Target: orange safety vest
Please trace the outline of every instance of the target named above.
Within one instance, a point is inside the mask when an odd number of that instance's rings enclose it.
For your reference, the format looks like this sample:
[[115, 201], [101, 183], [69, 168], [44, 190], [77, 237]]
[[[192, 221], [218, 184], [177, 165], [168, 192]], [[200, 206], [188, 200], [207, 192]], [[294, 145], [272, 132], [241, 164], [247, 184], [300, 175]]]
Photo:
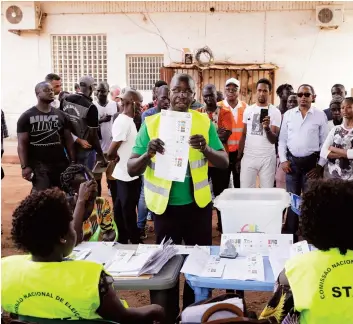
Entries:
[[[238, 108], [237, 114], [238, 112], [237, 122], [233, 117], [233, 122], [232, 133], [229, 138], [227, 142], [229, 152], [234, 152], [238, 150], [239, 144], [243, 131], [244, 126], [243, 119], [243, 115], [244, 111], [247, 106], [247, 105], [244, 101], [240, 101], [238, 102], [242, 105]], [[218, 105], [225, 108], [232, 109], [232, 108], [228, 106], [223, 102], [225, 101], [220, 101]]]

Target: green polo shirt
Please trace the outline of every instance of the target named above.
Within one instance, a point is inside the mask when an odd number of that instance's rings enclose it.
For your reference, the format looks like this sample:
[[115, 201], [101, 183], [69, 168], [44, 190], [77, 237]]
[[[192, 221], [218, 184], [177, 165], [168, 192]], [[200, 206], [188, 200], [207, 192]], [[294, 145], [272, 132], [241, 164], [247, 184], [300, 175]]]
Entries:
[[[172, 182], [168, 204], [171, 205], [186, 205], [191, 203], [194, 201], [193, 192], [193, 187], [191, 175], [189, 166], [188, 166], [184, 182]], [[150, 141], [150, 137], [149, 137], [146, 124], [144, 123], [141, 127], [138, 133], [132, 152], [135, 154], [142, 155], [147, 152], [148, 144]], [[209, 141], [208, 145], [215, 150], [220, 150], [224, 149], [223, 145], [220, 140], [218, 136], [217, 131], [213, 123], [210, 123], [209, 134]]]

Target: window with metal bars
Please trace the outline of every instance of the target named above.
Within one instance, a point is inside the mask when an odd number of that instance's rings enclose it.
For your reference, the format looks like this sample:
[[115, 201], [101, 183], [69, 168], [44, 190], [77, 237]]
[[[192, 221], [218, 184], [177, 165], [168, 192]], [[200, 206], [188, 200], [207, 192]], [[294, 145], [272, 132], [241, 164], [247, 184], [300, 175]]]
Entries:
[[53, 72], [61, 76], [62, 80], [62, 87], [64, 91], [74, 91], [74, 86], [82, 76], [89, 75], [93, 77], [98, 82], [103, 81], [107, 81], [107, 46], [106, 35], [52, 35], [52, 62]]
[[163, 67], [164, 58], [163, 55], [127, 55], [127, 82], [130, 87], [142, 91], [147, 91], [152, 90], [156, 81], [160, 80], [160, 68]]

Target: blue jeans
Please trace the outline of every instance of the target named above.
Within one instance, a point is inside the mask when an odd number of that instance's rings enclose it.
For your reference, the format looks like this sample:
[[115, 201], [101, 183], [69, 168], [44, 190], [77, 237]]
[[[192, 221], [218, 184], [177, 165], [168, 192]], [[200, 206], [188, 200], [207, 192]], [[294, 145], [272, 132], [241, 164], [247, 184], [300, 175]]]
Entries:
[[[290, 162], [291, 172], [286, 174], [286, 186], [287, 192], [295, 194], [299, 196], [307, 189], [307, 180], [308, 182], [307, 174], [309, 171], [303, 169], [298, 166], [295, 162], [292, 156], [288, 155], [287, 157], [289, 162]], [[299, 225], [299, 220], [298, 216], [293, 212], [291, 208], [288, 208], [287, 219], [285, 227], [285, 231], [282, 233], [293, 234], [294, 242], [295, 244], [298, 240], [298, 238], [297, 233]], [[316, 166], [313, 164], [313, 168]]]
[[93, 150], [86, 150], [78, 149], [76, 155], [78, 165], [79, 164], [81, 164], [85, 166], [90, 170], [93, 170], [96, 158], [96, 152]]
[[291, 172], [286, 174], [286, 186], [287, 192], [296, 194], [296, 195], [300, 196], [302, 192], [306, 191], [307, 185], [307, 181], [308, 179], [306, 175], [309, 172], [303, 170], [297, 166], [293, 158], [294, 157], [288, 156], [288, 161], [290, 162]]
[[137, 227], [140, 229], [144, 229], [146, 225], [147, 220], [147, 216], [149, 212], [147, 208], [145, 200], [144, 187], [144, 179], [142, 175], [141, 180], [141, 189], [140, 196], [138, 204], [138, 216]]

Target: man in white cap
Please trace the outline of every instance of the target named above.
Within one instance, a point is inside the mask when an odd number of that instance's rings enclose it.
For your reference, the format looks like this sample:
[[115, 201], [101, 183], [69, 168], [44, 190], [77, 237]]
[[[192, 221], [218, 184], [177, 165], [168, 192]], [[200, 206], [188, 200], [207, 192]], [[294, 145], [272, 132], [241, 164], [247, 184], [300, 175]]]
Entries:
[[75, 142], [75, 146], [77, 159], [77, 163], [85, 165], [91, 170], [93, 169], [97, 153], [97, 159], [103, 161], [104, 166], [107, 163], [102, 150], [98, 133], [99, 124], [98, 121], [98, 109], [92, 102], [92, 95], [95, 89], [96, 83], [94, 79], [90, 76], [84, 76], [79, 79], [80, 93], [72, 94], [62, 100], [60, 109], [64, 111], [69, 117], [71, 122], [73, 137]]
[[233, 178], [233, 182], [234, 188], [240, 188], [240, 174], [237, 170], [235, 166], [238, 158], [238, 152], [239, 144], [243, 130], [244, 126], [243, 119], [243, 115], [244, 111], [247, 106], [246, 102], [242, 101], [238, 99], [240, 86], [240, 82], [235, 78], [231, 78], [226, 81], [225, 88], [225, 93], [226, 99], [218, 103], [218, 105], [224, 108], [228, 108], [232, 112], [234, 119], [235, 124], [232, 130], [232, 134], [228, 140], [229, 160], [229, 179], [232, 173]]

